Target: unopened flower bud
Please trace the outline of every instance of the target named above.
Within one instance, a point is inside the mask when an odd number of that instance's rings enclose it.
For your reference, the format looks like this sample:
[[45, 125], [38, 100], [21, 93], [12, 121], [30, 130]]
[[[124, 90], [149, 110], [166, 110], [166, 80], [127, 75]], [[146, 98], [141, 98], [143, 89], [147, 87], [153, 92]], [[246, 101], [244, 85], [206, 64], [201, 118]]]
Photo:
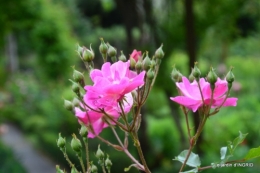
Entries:
[[150, 66], [151, 68], [155, 68], [156, 64], [155, 60], [153, 58], [151, 61], [151, 65]]
[[164, 57], [164, 53], [162, 49], [163, 45], [163, 44], [156, 50], [155, 54], [155, 58], [162, 59]]
[[226, 76], [226, 80], [228, 83], [232, 83], [234, 81], [235, 77], [232, 71], [233, 69], [233, 68], [232, 66], [229, 72], [228, 72]]
[[77, 95], [79, 93], [80, 89], [80, 87], [78, 83], [74, 82], [74, 81], [69, 79], [70, 82], [72, 82], [72, 91], [76, 93]]
[[182, 76], [180, 72], [175, 68], [175, 64], [173, 67], [173, 69], [171, 73], [171, 79], [175, 82], [180, 82], [182, 80]]
[[57, 164], [56, 166], [56, 173], [64, 173], [64, 170], [63, 172]]
[[79, 99], [75, 98], [72, 100], [73, 107], [74, 106], [75, 107], [79, 107], [80, 106], [80, 102]]
[[149, 80], [153, 80], [154, 78], [154, 72], [152, 68], [150, 68], [147, 73], [147, 79]]
[[135, 65], [135, 68], [137, 72], [140, 72], [142, 68], [142, 63], [139, 59]]
[[71, 146], [73, 150], [77, 153], [81, 153], [82, 146], [80, 140], [78, 139], [77, 138], [75, 134], [72, 135], [73, 137], [71, 141]]
[[108, 43], [107, 42], [108, 48], [108, 52], [107, 52], [110, 57], [112, 57], [116, 56], [117, 52], [115, 48]]
[[232, 84], [234, 81], [235, 77], [232, 71], [233, 69], [233, 68], [232, 66], [229, 72], [228, 72], [226, 76], [226, 80], [228, 83], [228, 89], [230, 90], [232, 86]]
[[71, 173], [78, 173], [77, 169], [73, 166], [71, 170]]
[[88, 132], [87, 127], [84, 125], [82, 125], [80, 131], [79, 132], [82, 137], [83, 137], [87, 136]]
[[197, 66], [198, 63], [196, 62], [194, 63], [194, 67], [192, 73], [192, 75], [196, 78], [194, 79], [198, 80], [201, 74], [201, 73], [198, 67]]
[[112, 163], [110, 159], [109, 160], [109, 155], [107, 155], [107, 157], [105, 161], [105, 165], [108, 170], [110, 170], [110, 169], [112, 165]]
[[192, 74], [193, 69], [192, 69], [190, 74], [189, 77], [189, 81], [192, 82], [196, 79], [195, 78]]
[[102, 150], [100, 149], [100, 145], [98, 145], [98, 149], [96, 153], [96, 157], [101, 160], [102, 159], [104, 158], [104, 154]]
[[57, 145], [59, 148], [64, 149], [66, 144], [65, 138], [62, 137], [60, 133], [59, 132], [59, 137], [57, 141]]
[[218, 77], [215, 72], [213, 68], [211, 66], [211, 68], [207, 76], [207, 79], [211, 86], [214, 87]]
[[98, 173], [98, 169], [93, 163], [91, 166], [91, 173]]
[[118, 59], [121, 61], [126, 62], [126, 57], [123, 53], [123, 51], [121, 51], [121, 54]]
[[73, 111], [74, 107], [71, 101], [65, 100], [64, 98], [64, 105], [65, 109], [70, 110], [68, 111]]
[[84, 81], [84, 77], [82, 73], [74, 69], [73, 72], [73, 77], [75, 81], [81, 83], [79, 82]]
[[81, 58], [83, 52], [83, 48], [81, 46], [77, 45], [77, 51]]
[[149, 70], [151, 65], [151, 61], [148, 55], [148, 52], [146, 52], [146, 56], [143, 61], [142, 66], [143, 66], [143, 70], [148, 71]]
[[85, 62], [89, 62], [93, 61], [94, 57], [94, 53], [92, 49], [91, 48], [90, 46], [90, 50], [86, 48], [83, 49], [82, 61], [83, 60]]
[[100, 37], [101, 43], [99, 47], [99, 50], [101, 54], [106, 54], [108, 50], [108, 47], [105, 43], [102, 37], [101, 39]]
[[135, 68], [136, 62], [134, 58], [130, 57], [130, 66], [133, 70]]

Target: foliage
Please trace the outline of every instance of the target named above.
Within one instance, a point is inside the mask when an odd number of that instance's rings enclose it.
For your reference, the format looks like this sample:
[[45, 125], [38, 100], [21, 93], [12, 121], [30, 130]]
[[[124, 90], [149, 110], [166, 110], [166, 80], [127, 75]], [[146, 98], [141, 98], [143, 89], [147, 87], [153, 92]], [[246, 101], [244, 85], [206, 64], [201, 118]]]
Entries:
[[21, 166], [17, 159], [17, 158], [14, 157], [12, 152], [9, 148], [5, 146], [0, 142], [0, 156], [1, 154], [0, 161], [0, 173], [12, 172], [19, 173], [26, 173], [25, 169]]

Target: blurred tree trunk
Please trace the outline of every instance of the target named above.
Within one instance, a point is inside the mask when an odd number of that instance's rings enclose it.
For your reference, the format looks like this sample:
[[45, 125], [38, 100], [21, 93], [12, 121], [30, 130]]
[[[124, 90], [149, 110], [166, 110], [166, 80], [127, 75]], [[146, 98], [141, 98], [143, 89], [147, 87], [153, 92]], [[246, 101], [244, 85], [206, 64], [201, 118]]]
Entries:
[[127, 38], [127, 45], [128, 51], [132, 50], [134, 47], [134, 42], [132, 33], [132, 29], [137, 26], [140, 26], [139, 22], [140, 20], [137, 9], [137, 0], [129, 0], [125, 1], [119, 0], [115, 0], [117, 7], [122, 15], [123, 23], [125, 27]]
[[[196, 39], [194, 23], [195, 19], [194, 17], [193, 6], [193, 0], [186, 0], [184, 1], [185, 5], [185, 15], [186, 33], [186, 43], [189, 60], [188, 68], [190, 69], [194, 66], [194, 62], [196, 62]], [[203, 133], [202, 133], [196, 144], [197, 153], [202, 153], [201, 146], [203, 140], [202, 135], [203, 137]], [[198, 130], [199, 122], [199, 116], [197, 111], [193, 116], [193, 122], [196, 130], [197, 128]], [[191, 70], [190, 71], [191, 73]]]
[[5, 55], [7, 59], [7, 71], [11, 73], [11, 74], [16, 72], [17, 70], [18, 72], [18, 63], [17, 48], [17, 44], [16, 39], [13, 33], [10, 33], [6, 35], [5, 42], [5, 54], [7, 55]]

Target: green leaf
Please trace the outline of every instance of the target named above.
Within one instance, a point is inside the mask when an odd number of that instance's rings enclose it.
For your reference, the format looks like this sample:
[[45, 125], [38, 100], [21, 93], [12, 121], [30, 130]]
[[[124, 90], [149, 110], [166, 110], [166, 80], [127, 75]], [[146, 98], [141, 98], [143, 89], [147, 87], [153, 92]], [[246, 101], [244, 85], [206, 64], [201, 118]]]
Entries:
[[[221, 160], [220, 164], [221, 162], [221, 164], [227, 162], [230, 157], [233, 157], [233, 154], [237, 146], [242, 143], [247, 135], [248, 134], [244, 134], [239, 131], [239, 136], [236, 138], [235, 138], [233, 142], [229, 141], [228, 140], [228, 145], [226, 147], [222, 147], [220, 150]], [[228, 153], [230, 154], [227, 154]]]
[[[186, 164], [192, 167], [197, 167], [201, 165], [201, 162], [198, 155], [192, 152], [191, 153], [188, 159]], [[186, 150], [182, 151], [176, 158], [172, 160], [177, 160], [183, 163], [184, 163], [185, 160], [188, 153], [188, 150]]]
[[239, 136], [238, 137], [234, 139], [233, 143], [232, 152], [233, 153], [236, 148], [239, 144], [243, 142], [248, 133], [244, 134], [242, 134], [239, 130]]
[[125, 172], [128, 172], [132, 167], [136, 167], [138, 170], [138, 166], [135, 164], [130, 165], [129, 167], [125, 168], [124, 169]]
[[258, 148], [254, 148], [250, 149], [248, 153], [247, 154], [244, 159], [247, 160], [255, 158], [260, 157], [260, 145]]
[[179, 173], [197, 173], [198, 172], [198, 168], [196, 166], [196, 168], [188, 171], [182, 172]]

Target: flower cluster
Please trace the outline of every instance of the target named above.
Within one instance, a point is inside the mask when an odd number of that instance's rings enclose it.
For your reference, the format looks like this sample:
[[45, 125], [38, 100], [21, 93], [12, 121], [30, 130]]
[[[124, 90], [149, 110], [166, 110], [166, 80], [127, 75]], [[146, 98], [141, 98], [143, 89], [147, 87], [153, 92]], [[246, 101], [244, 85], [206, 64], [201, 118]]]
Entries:
[[[191, 84], [190, 82], [186, 77], [182, 77], [182, 82], [176, 82], [176, 85], [181, 92], [182, 96], [171, 97], [170, 99], [175, 102], [182, 105], [195, 112], [199, 109], [198, 108], [203, 106], [203, 104], [207, 105], [211, 104], [211, 108], [215, 108], [221, 106], [236, 106], [237, 102], [237, 98], [230, 98], [224, 99], [226, 98], [226, 94], [228, 90], [228, 84], [226, 80], [222, 80], [218, 78], [215, 84], [215, 88], [213, 94], [212, 103], [211, 101], [212, 91], [210, 87], [210, 83], [203, 78], [200, 78], [199, 82], [201, 89], [201, 93], [199, 88], [198, 81], [194, 80]], [[202, 92], [202, 97], [201, 95]]]
[[176, 81], [176, 85], [180, 93], [180, 96], [172, 97], [170, 99], [175, 102], [195, 112], [200, 108], [203, 107], [207, 109], [214, 108], [218, 109], [222, 107], [233, 106], [237, 106], [237, 98], [228, 98], [229, 92], [231, 88], [232, 84], [234, 80], [234, 76], [231, 69], [224, 80], [220, 79], [216, 74], [212, 67], [208, 74], [206, 79], [200, 77], [200, 71], [197, 66], [196, 62], [194, 68], [188, 79], [180, 74], [181, 73], [174, 68], [172, 72], [172, 79]]
[[[95, 69], [90, 72], [90, 77], [93, 82], [92, 86], [88, 85], [84, 87], [86, 93], [84, 96], [84, 103], [80, 106], [85, 108], [84, 112], [79, 108], [75, 107], [75, 113], [78, 119], [87, 126], [91, 129], [88, 134], [88, 138], [92, 138], [99, 134], [102, 130], [104, 128], [108, 127], [109, 124], [113, 125], [115, 121], [119, 118], [121, 113], [128, 113], [133, 105], [133, 98], [131, 94], [136, 88], [142, 86], [144, 83], [145, 70], [139, 74], [137, 74], [129, 69], [130, 63], [129, 61], [127, 62], [118, 61], [111, 65], [111, 63], [107, 62], [103, 64], [101, 70]], [[119, 104], [122, 104], [121, 108]]]

